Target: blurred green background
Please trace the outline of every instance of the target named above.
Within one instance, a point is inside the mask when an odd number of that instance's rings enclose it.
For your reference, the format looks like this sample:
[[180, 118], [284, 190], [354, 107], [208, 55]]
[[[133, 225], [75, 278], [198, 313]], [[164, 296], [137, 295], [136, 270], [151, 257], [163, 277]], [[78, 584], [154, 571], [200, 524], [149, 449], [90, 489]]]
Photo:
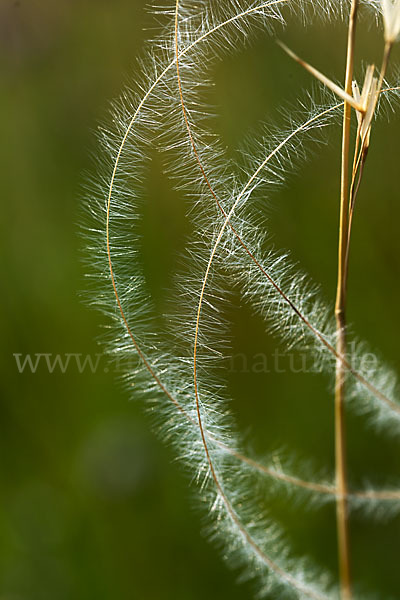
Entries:
[[[95, 373], [71, 365], [63, 375], [57, 367], [51, 375], [42, 365], [35, 373], [19, 373], [14, 354], [41, 353], [95, 355], [101, 351], [97, 342], [104, 318], [83, 306], [78, 293], [86, 287], [77, 234], [81, 189], [96, 146], [93, 131], [106, 113], [109, 100], [119, 95], [126, 73], [135, 78], [135, 59], [155, 22], [142, 1], [122, 0], [1, 0], [0, 7], [1, 236], [2, 282], [0, 329], [2, 352], [0, 442], [0, 600], [95, 599], [186, 600], [251, 598], [251, 585], [236, 585], [237, 573], [228, 570], [202, 534], [203, 521], [191, 502], [196, 491], [174, 460], [173, 452], [158, 441], [139, 403], [130, 402], [103, 360]], [[356, 217], [352, 253], [349, 316], [357, 333], [376, 347], [394, 368], [399, 368], [398, 348], [400, 279], [398, 226], [400, 214], [398, 184], [400, 126], [397, 114], [377, 125]], [[333, 468], [332, 403], [326, 379], [306, 374], [238, 372], [227, 373], [233, 408], [254, 449], [264, 453], [279, 446]], [[335, 284], [340, 129], [333, 128], [324, 147], [274, 197], [268, 219], [276, 247], [288, 248], [333, 303]], [[216, 65], [211, 96], [220, 116], [213, 124], [230, 152], [263, 120], [281, 121], [280, 104], [294, 100], [303, 87], [311, 87], [310, 77], [284, 55], [269, 37], [260, 33], [250, 47]], [[155, 160], [144, 213], [144, 265], [160, 312], [187, 226], [181, 195], [174, 191]], [[352, 523], [354, 570], [365, 586], [378, 590], [378, 598], [399, 598], [399, 518], [379, 525], [355, 514]], [[335, 531], [333, 507], [311, 512], [275, 496], [269, 509], [289, 532], [296, 553], [308, 552], [321, 564], [335, 572]], [[349, 418], [349, 459], [351, 478], [358, 484], [399, 479], [399, 442], [365, 430], [363, 420]], [[344, 64], [345, 32], [343, 26], [317, 23], [307, 30], [293, 18], [283, 39], [329, 76], [341, 78]], [[243, 352], [251, 362], [259, 351], [271, 356], [280, 347], [250, 310], [238, 302], [230, 308], [235, 353]], [[375, 25], [364, 18], [357, 59], [364, 62], [380, 59], [381, 41]]]

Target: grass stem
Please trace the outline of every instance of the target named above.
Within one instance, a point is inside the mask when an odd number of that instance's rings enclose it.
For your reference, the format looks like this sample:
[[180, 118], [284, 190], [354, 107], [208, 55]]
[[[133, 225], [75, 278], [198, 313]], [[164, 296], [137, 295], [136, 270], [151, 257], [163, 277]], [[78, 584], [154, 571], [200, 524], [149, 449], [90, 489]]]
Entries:
[[[352, 596], [348, 512], [348, 498], [346, 452], [346, 436], [344, 411], [346, 370], [343, 361], [338, 359], [336, 367], [335, 404], [335, 459], [336, 481], [338, 493], [336, 505], [338, 550], [341, 594], [342, 600], [350, 600]], [[339, 356], [346, 356], [346, 315], [347, 275], [346, 262], [348, 238], [349, 208], [349, 158], [351, 115], [351, 104], [345, 101], [344, 108], [342, 147], [341, 186], [339, 238], [337, 292], [336, 299], [335, 312], [337, 332], [337, 351]], [[358, 9], [358, 0], [352, 0], [349, 23], [345, 86], [345, 92], [351, 95], [354, 64], [354, 55], [357, 15]]]

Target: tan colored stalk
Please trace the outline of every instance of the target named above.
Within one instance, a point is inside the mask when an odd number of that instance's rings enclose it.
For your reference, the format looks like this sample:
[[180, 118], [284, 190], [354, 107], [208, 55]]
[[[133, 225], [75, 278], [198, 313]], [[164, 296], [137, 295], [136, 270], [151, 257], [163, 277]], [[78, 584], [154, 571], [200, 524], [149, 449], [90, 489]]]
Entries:
[[[348, 498], [346, 452], [346, 436], [344, 410], [346, 369], [342, 360], [338, 359], [336, 367], [335, 403], [335, 461], [337, 496], [336, 509], [337, 523], [338, 554], [341, 594], [342, 600], [350, 600], [352, 596], [348, 511]], [[341, 356], [346, 356], [346, 301], [347, 291], [346, 262], [348, 238], [349, 208], [349, 159], [351, 116], [351, 105], [345, 101], [344, 108], [342, 150], [341, 187], [339, 241], [337, 290], [335, 312], [337, 331], [337, 353]], [[345, 92], [351, 96], [353, 75], [355, 38], [358, 7], [358, 0], [352, 0], [349, 24], [345, 87]]]

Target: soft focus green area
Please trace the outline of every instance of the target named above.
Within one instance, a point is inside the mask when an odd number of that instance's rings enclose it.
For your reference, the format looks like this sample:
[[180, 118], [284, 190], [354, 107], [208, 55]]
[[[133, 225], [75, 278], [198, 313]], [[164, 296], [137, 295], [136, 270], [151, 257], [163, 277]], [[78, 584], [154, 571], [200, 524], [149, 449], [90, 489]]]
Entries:
[[[35, 373], [19, 373], [13, 353], [75, 354], [96, 356], [103, 318], [83, 305], [79, 295], [86, 285], [79, 253], [78, 228], [81, 188], [96, 148], [93, 131], [106, 113], [108, 101], [120, 94], [126, 73], [135, 78], [135, 61], [154, 22], [142, 1], [114, 0], [2, 0], [0, 6], [0, 89], [2, 213], [1, 225], [2, 284], [0, 330], [2, 346], [0, 445], [0, 600], [183, 600], [251, 598], [251, 585], [236, 586], [237, 573], [228, 570], [202, 533], [203, 517], [193, 507], [196, 490], [178, 465], [171, 450], [156, 438], [140, 403], [130, 402], [102, 356], [94, 374], [87, 364], [81, 374], [73, 358], [64, 375], [58, 367], [50, 374], [43, 361]], [[400, 279], [399, 246], [399, 117], [395, 114], [377, 124], [356, 216], [351, 261], [349, 316], [357, 333], [371, 342], [394, 367], [399, 368], [398, 349]], [[279, 447], [305, 458], [316, 457], [316, 465], [333, 465], [333, 409], [328, 380], [308, 374], [254, 373], [254, 356], [261, 352], [271, 359], [281, 349], [247, 308], [238, 303], [231, 307], [233, 354], [244, 353], [249, 368], [227, 373], [232, 406], [254, 449], [264, 452]], [[274, 196], [268, 214], [275, 247], [291, 249], [294, 258], [322, 287], [324, 295], [333, 303], [335, 286], [340, 137], [340, 127], [331, 129], [326, 146], [319, 147], [312, 158]], [[282, 108], [313, 82], [266, 35], [260, 34], [252, 46], [216, 65], [211, 99], [220, 117], [211, 122], [232, 154], [246, 135], [257, 130], [262, 119], [281, 121]], [[154, 160], [144, 214], [144, 264], [160, 313], [187, 227], [182, 196], [174, 191]], [[400, 519], [377, 525], [355, 514], [352, 524], [354, 568], [365, 584], [377, 589], [379, 598], [399, 598], [398, 547]], [[335, 571], [335, 528], [333, 507], [309, 512], [278, 497], [272, 502], [271, 513], [289, 530], [295, 553], [311, 553], [323, 566]], [[395, 480], [400, 467], [399, 443], [364, 430], [362, 419], [349, 419], [349, 465], [354, 482]], [[343, 27], [317, 24], [305, 31], [301, 23], [292, 22], [283, 37], [297, 52], [333, 78], [343, 78], [345, 34]], [[381, 46], [375, 25], [363, 21], [358, 59], [379, 61]], [[400, 61], [398, 48], [393, 61]]]

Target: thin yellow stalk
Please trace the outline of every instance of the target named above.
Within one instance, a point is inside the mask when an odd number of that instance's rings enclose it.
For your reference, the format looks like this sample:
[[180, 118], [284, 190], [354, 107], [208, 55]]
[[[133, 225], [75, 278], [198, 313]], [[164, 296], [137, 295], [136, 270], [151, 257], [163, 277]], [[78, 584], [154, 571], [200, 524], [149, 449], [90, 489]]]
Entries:
[[[348, 498], [346, 452], [346, 436], [344, 414], [345, 390], [345, 368], [343, 361], [338, 359], [336, 369], [335, 402], [335, 451], [337, 500], [336, 504], [337, 522], [338, 554], [341, 591], [342, 600], [350, 600], [352, 596], [348, 512]], [[345, 330], [346, 322], [345, 312], [346, 308], [346, 262], [348, 238], [349, 204], [349, 158], [351, 115], [351, 104], [345, 101], [344, 108], [342, 148], [340, 220], [339, 233], [338, 271], [337, 292], [335, 310], [337, 333], [337, 351], [340, 356], [346, 356], [346, 334]], [[351, 96], [353, 73], [355, 40], [358, 5], [358, 0], [352, 0], [348, 34], [348, 42], [346, 68], [345, 92]]]

